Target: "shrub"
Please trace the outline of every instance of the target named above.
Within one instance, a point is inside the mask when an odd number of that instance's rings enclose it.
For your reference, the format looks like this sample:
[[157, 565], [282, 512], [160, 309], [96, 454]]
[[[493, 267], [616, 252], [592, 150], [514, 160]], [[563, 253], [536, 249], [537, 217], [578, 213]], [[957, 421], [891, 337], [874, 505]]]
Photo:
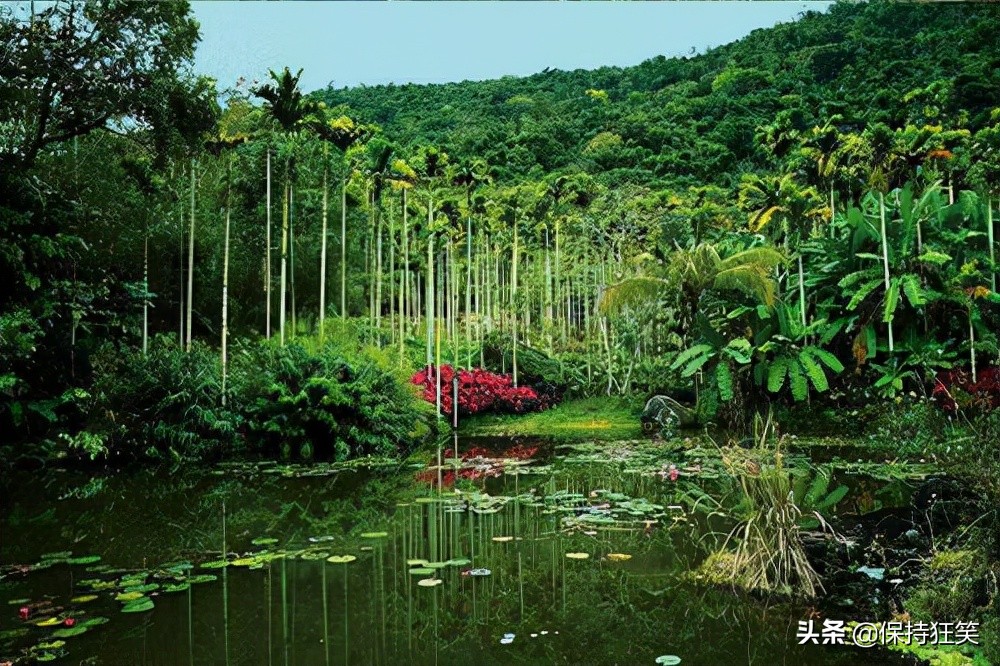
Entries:
[[384, 455], [409, 451], [427, 434], [429, 410], [418, 399], [414, 391], [371, 355], [347, 349], [332, 342], [312, 352], [296, 342], [283, 347], [263, 342], [249, 347], [234, 365], [241, 382], [234, 388], [241, 402], [240, 408], [246, 422], [248, 438], [266, 451], [273, 452], [288, 445], [292, 452], [335, 458], [339, 460], [362, 455]]
[[[550, 386], [540, 392], [534, 388], [525, 386], [514, 387], [510, 376], [497, 374], [478, 368], [471, 370], [459, 370], [457, 376], [459, 381], [458, 396], [459, 414], [469, 415], [490, 411], [510, 413], [522, 413], [547, 409], [555, 402], [556, 388]], [[437, 373], [433, 366], [412, 375], [412, 383], [423, 387], [422, 396], [429, 403], [436, 404], [438, 379]], [[452, 413], [454, 400], [452, 384], [457, 372], [449, 365], [443, 365], [439, 368], [441, 391], [441, 410], [448, 414]]]
[[218, 354], [202, 343], [195, 341], [187, 353], [169, 336], [159, 336], [152, 340], [147, 355], [138, 350], [107, 345], [96, 354], [91, 419], [92, 430], [103, 436], [111, 457], [155, 457], [169, 453], [182, 457], [208, 457], [236, 447], [241, 440], [239, 433], [242, 420], [239, 414], [221, 406], [221, 369]]
[[339, 459], [363, 455], [383, 455], [408, 451], [429, 433], [429, 410], [406, 381], [409, 371], [398, 377], [387, 361], [351, 342], [308, 347], [309, 341], [282, 346], [266, 341], [234, 344], [224, 401], [221, 389], [221, 363], [217, 352], [196, 341], [188, 353], [166, 336], [153, 340], [147, 355], [128, 349], [105, 348], [99, 356], [90, 414], [91, 430], [99, 439], [78, 440], [89, 455], [98, 441], [105, 443], [111, 457], [141, 457], [210, 458], [228, 454], [258, 451], [274, 454], [280, 452]]

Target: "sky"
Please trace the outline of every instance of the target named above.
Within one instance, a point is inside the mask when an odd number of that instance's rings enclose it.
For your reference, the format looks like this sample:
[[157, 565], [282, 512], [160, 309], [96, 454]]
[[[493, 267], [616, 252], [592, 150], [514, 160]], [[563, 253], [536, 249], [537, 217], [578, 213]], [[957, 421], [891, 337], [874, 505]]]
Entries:
[[195, 58], [195, 71], [216, 78], [220, 89], [232, 86], [241, 75], [249, 81], [266, 79], [268, 69], [304, 68], [300, 84], [305, 91], [334, 87], [396, 83], [439, 83], [534, 74], [548, 67], [565, 70], [591, 69], [606, 65], [629, 66], [658, 55], [682, 56], [734, 41], [759, 28], [795, 20], [803, 10], [823, 11], [832, 3], [808, 1], [616, 2], [213, 2], [193, 1], [192, 7], [203, 33]]

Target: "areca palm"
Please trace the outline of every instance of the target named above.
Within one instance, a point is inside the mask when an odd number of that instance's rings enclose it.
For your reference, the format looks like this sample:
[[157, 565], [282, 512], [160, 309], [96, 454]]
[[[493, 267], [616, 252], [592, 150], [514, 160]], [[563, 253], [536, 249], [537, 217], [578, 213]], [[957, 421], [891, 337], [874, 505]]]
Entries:
[[[299, 131], [315, 124], [315, 113], [319, 108], [317, 103], [304, 97], [297, 85], [302, 73], [302, 68], [294, 76], [287, 66], [280, 75], [270, 70], [269, 75], [273, 82], [254, 88], [252, 94], [264, 100], [264, 106], [271, 117], [277, 124], [287, 140], [292, 139]], [[281, 255], [281, 291], [279, 320], [281, 344], [285, 339], [286, 304], [288, 264], [288, 254], [290, 243], [290, 204], [293, 194], [294, 152], [294, 143], [292, 142], [287, 153], [285, 169], [285, 184], [283, 200]]]

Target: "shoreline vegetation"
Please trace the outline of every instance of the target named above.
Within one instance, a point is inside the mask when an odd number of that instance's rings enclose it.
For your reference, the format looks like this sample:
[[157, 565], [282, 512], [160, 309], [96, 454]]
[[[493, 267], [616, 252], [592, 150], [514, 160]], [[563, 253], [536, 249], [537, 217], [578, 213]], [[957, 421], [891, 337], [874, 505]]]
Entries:
[[[0, 662], [31, 663], [65, 657], [65, 641], [109, 620], [88, 617], [75, 600], [38, 599], [31, 576], [66, 566], [103, 567], [99, 555], [65, 556], [67, 535], [94, 540], [53, 518], [69, 497], [102, 503], [123, 469], [122, 496], [136, 492], [143, 474], [168, 469], [195, 485], [222, 476], [198, 509], [195, 560], [124, 576], [102, 567], [87, 584], [140, 613], [152, 611], [162, 578], [186, 598], [192, 662], [190, 569], [210, 561], [220, 572], [226, 664], [230, 647], [230, 564], [261, 570], [280, 571], [282, 626], [288, 625], [287, 558], [319, 561], [322, 585], [343, 585], [344, 655], [351, 656], [350, 619], [368, 612], [348, 605], [355, 568], [370, 565], [371, 632], [381, 609], [379, 658], [388, 664], [386, 610], [413, 629], [412, 589], [426, 591], [434, 641], [423, 663], [438, 663], [440, 621], [457, 637], [463, 613], [479, 621], [478, 598], [436, 596], [481, 576], [505, 600], [509, 621], [523, 624], [533, 599], [568, 630], [568, 609], [598, 609], [637, 629], [670, 619], [655, 590], [628, 580], [629, 547], [646, 556], [642, 575], [710, 585], [721, 610], [752, 614], [774, 599], [800, 613], [879, 621], [980, 622], [982, 644], [961, 648], [899, 647], [920, 663], [979, 666], [1000, 662], [1000, 299], [995, 225], [1000, 203], [1000, 4], [840, 3], [696, 56], [488, 81], [303, 91], [293, 66], [224, 88], [190, 70], [199, 29], [186, 2], [99, 4], [60, 0], [21, 14], [0, 11], [0, 44], [7, 58], [0, 87], [0, 487], [70, 473], [90, 475], [86, 484], [0, 512], [5, 534], [26, 534], [34, 563], [0, 562], [0, 596], [21, 613], [17, 629], [0, 631]], [[232, 539], [287, 522], [300, 525], [278, 546], [233, 554]], [[620, 583], [643, 601], [607, 601], [587, 591]], [[255, 504], [234, 486], [265, 479], [270, 503]], [[497, 577], [472, 566], [475, 548], [495, 548]], [[578, 618], [598, 635], [608, 620], [595, 614]], [[412, 558], [421, 580], [396, 565]], [[684, 542], [684, 562], [664, 569]], [[766, 660], [788, 656], [769, 642]], [[299, 520], [328, 533], [307, 536]], [[341, 471], [358, 486], [335, 486]], [[331, 611], [323, 597], [324, 641]], [[5, 593], [23, 584], [24, 601]]]

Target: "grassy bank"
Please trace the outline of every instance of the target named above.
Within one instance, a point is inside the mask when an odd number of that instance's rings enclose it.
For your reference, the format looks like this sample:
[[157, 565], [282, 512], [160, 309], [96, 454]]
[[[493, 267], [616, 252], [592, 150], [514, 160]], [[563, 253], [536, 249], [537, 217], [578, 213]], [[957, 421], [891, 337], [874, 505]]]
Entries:
[[637, 438], [643, 436], [639, 419], [642, 405], [638, 400], [615, 397], [600, 397], [567, 401], [546, 411], [524, 415], [479, 415], [467, 418], [460, 426], [460, 432], [464, 435], [491, 436], [533, 436], [563, 438], [587, 438], [603, 440], [620, 440]]

